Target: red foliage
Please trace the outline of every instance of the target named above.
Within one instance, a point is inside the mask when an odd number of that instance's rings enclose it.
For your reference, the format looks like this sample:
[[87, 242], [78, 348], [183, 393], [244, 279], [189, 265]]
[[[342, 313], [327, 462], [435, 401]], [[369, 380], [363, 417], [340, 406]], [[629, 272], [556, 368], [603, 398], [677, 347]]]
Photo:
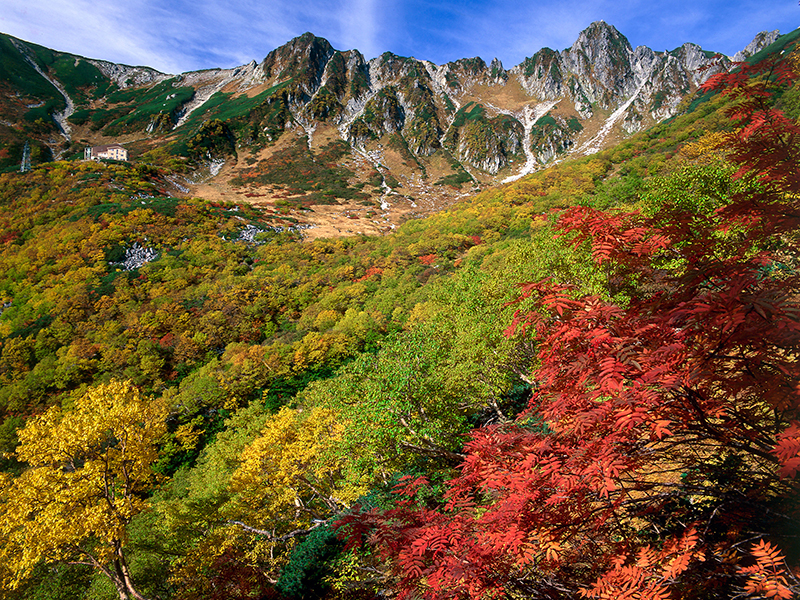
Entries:
[[437, 254], [433, 253], [433, 254], [424, 255], [419, 257], [419, 261], [424, 265], [429, 266], [433, 264], [438, 258]]
[[0, 234], [0, 244], [4, 244], [10, 242], [12, 242], [19, 238], [21, 232], [14, 230], [8, 230]]
[[355, 280], [355, 282], [359, 282], [364, 281], [374, 276], [381, 275], [384, 271], [384, 269], [380, 267], [369, 267], [365, 272], [363, 276]]
[[174, 334], [170, 332], [158, 339], [158, 342], [161, 347], [165, 349], [169, 349], [175, 347], [176, 339]]
[[242, 600], [256, 598], [263, 600], [277, 600], [282, 597], [276, 592], [266, 576], [258, 569], [249, 564], [243, 556], [241, 551], [236, 549], [228, 549], [215, 559], [208, 575], [208, 589], [204, 589], [200, 586], [193, 590], [191, 585], [186, 587], [179, 596], [182, 600]]
[[739, 569], [743, 574], [750, 575], [744, 589], [748, 594], [757, 595], [761, 597], [787, 599], [794, 597], [787, 578], [785, 561], [779, 550], [769, 543], [762, 540], [752, 546], [751, 553], [756, 561], [753, 565]]
[[[799, 249], [791, 233], [800, 214], [800, 162], [796, 126], [769, 106], [770, 86], [784, 84], [794, 74], [774, 62], [713, 78], [707, 89], [723, 89], [741, 99], [730, 116], [742, 122], [731, 148], [731, 159], [741, 166], [737, 176], [759, 180], [719, 211], [724, 227], [737, 226], [737, 235], [725, 238], [724, 249], [711, 233], [717, 222], [710, 220], [699, 232], [696, 216], [669, 205], [651, 219], [635, 214], [609, 214], [580, 206], [564, 213], [559, 227], [575, 244], [590, 243], [597, 264], [609, 263], [620, 277], [636, 272], [648, 284], [623, 307], [598, 296], [580, 296], [575, 288], [549, 280], [524, 284], [521, 295], [536, 308], [517, 314], [508, 333], [524, 328], [539, 341], [539, 364], [531, 378], [537, 382], [528, 411], [512, 426], [483, 428], [473, 432], [459, 476], [450, 482], [443, 507], [431, 508], [415, 501], [419, 480], [402, 485], [405, 500], [392, 510], [363, 512], [341, 521], [352, 545], [369, 542], [391, 564], [401, 598], [498, 598], [510, 589], [525, 597], [669, 598], [677, 585], [682, 597], [723, 597], [737, 591], [782, 598], [791, 593], [785, 571], [779, 569], [771, 546], [752, 567], [736, 569], [738, 546], [754, 532], [774, 535], [779, 528], [768, 506], [779, 500], [784, 515], [797, 510], [798, 484], [791, 479], [800, 468], [800, 312], [798, 267], [782, 264], [774, 249], [792, 257]], [[683, 266], [672, 273], [657, 268], [665, 254]]]

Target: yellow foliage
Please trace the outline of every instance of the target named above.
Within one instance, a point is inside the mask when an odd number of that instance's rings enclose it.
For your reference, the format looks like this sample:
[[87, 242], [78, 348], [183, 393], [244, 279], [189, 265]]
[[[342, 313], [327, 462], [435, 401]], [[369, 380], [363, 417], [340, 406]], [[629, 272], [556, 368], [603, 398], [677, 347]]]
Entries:
[[341, 333], [329, 333], [309, 332], [296, 346], [294, 354], [294, 370], [301, 371], [317, 368], [324, 364], [336, 362], [351, 354], [354, 350], [352, 341], [349, 336]]
[[410, 312], [408, 319], [408, 325], [410, 326], [414, 324], [426, 321], [435, 316], [439, 311], [437, 305], [432, 302], [422, 302], [415, 305]]
[[316, 317], [314, 321], [314, 328], [319, 331], [325, 331], [334, 326], [341, 317], [341, 314], [337, 311], [328, 309], [320, 312]]
[[379, 331], [381, 332], [385, 331], [386, 324], [386, 320], [383, 314], [377, 311], [371, 313], [353, 308], [348, 308], [343, 316], [333, 328], [333, 332], [346, 335], [357, 340], [365, 340], [373, 332]]
[[713, 131], [707, 133], [696, 141], [685, 144], [681, 149], [681, 155], [689, 159], [695, 160], [723, 156], [732, 139], [733, 139], [736, 133], [721, 131]]
[[310, 514], [320, 518], [333, 511], [347, 506], [365, 492], [365, 488], [343, 487], [342, 466], [326, 449], [341, 439], [344, 426], [337, 422], [333, 412], [323, 408], [314, 408], [309, 411], [300, 411], [284, 407], [270, 419], [260, 436], [242, 452], [241, 465], [232, 478], [232, 485], [246, 505], [257, 509], [268, 520], [285, 520], [288, 514], [296, 513], [296, 519], [303, 523]]
[[333, 277], [337, 280], [344, 280], [353, 279], [355, 272], [354, 267], [350, 265], [345, 265], [335, 269], [333, 272]]
[[198, 426], [201, 426], [203, 420], [202, 416], [198, 416], [188, 423], [183, 423], [178, 426], [174, 434], [176, 439], [186, 451], [190, 451], [196, 448], [203, 433], [203, 430]]
[[800, 49], [796, 49], [791, 52], [787, 58], [788, 62], [791, 64], [792, 70], [796, 73], [800, 73]]
[[[241, 550], [245, 559], [276, 575], [296, 541], [291, 533], [312, 527], [315, 521], [324, 520], [350, 505], [367, 491], [366, 486], [350, 484], [344, 480], [341, 463], [328, 448], [341, 440], [344, 426], [337, 421], [333, 412], [327, 409], [296, 410], [285, 407], [269, 419], [258, 437], [242, 451], [238, 468], [230, 479], [230, 488], [234, 498], [220, 510], [229, 525], [212, 530], [213, 545], [198, 550], [191, 559], [186, 560], [180, 577], [191, 577], [190, 570], [210, 563], [228, 547], [235, 547]], [[255, 537], [241, 523], [269, 534]]]
[[16, 587], [41, 559], [48, 561], [77, 560], [87, 562], [109, 574], [117, 567], [126, 570], [122, 554], [126, 525], [146, 504], [143, 494], [157, 481], [150, 467], [157, 459], [156, 441], [166, 432], [166, 408], [162, 402], [145, 398], [129, 383], [114, 381], [89, 390], [74, 402], [74, 410], [64, 413], [56, 407], [33, 419], [20, 431], [17, 458], [29, 466], [17, 479], [5, 478], [0, 484], [0, 575], [4, 587]]

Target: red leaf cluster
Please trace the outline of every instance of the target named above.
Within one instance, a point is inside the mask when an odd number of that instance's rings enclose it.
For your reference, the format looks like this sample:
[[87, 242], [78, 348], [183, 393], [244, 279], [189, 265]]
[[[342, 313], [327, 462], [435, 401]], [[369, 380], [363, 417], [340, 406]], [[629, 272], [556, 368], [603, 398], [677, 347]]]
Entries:
[[381, 275], [384, 271], [384, 269], [380, 267], [373, 266], [366, 269], [365, 274], [361, 277], [353, 281], [358, 282], [364, 281], [372, 277], [377, 275]]

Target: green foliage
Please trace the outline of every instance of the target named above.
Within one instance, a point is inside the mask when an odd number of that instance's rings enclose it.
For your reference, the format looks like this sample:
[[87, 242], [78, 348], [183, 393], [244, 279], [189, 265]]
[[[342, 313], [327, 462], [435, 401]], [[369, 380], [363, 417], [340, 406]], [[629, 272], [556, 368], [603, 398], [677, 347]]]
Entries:
[[[312, 383], [298, 396], [302, 404], [325, 406], [337, 412], [348, 425], [341, 440], [331, 451], [343, 458], [353, 478], [375, 480], [387, 477], [390, 471], [424, 463], [430, 469], [452, 465], [466, 432], [474, 421], [487, 422], [504, 421], [520, 409], [513, 390], [527, 371], [532, 350], [502, 336], [504, 319], [511, 320], [511, 310], [502, 307], [513, 298], [514, 282], [530, 271], [571, 280], [583, 279], [588, 289], [602, 289], [603, 279], [594, 273], [587, 261], [552, 242], [552, 232], [543, 227], [536, 235], [536, 246], [520, 241], [493, 249], [475, 246], [465, 255], [461, 269], [450, 278], [430, 280], [428, 301], [415, 305], [405, 331], [384, 341], [374, 354], [363, 354], [344, 366], [333, 379]], [[429, 246], [417, 241], [419, 253], [434, 251], [443, 257], [447, 251], [441, 246]], [[435, 237], [441, 244], [441, 232]]]
[[472, 177], [462, 166], [456, 173], [445, 176], [436, 181], [434, 185], [447, 185], [459, 188], [464, 184], [474, 182]]
[[0, 425], [0, 471], [6, 471], [14, 469], [19, 469], [20, 465], [12, 456], [19, 442], [17, 431], [23, 428], [25, 422], [24, 418], [17, 416], [8, 416]]
[[42, 564], [35, 569], [33, 574], [25, 586], [17, 590], [10, 592], [5, 597], [9, 600], [72, 600], [83, 597], [92, 575], [92, 569], [85, 565], [65, 565], [47, 566]]
[[287, 597], [302, 600], [311, 600], [323, 597], [330, 588], [325, 579], [330, 573], [330, 563], [338, 554], [343, 544], [338, 540], [334, 531], [327, 527], [319, 527], [311, 532], [293, 551], [287, 564], [283, 569], [276, 585], [276, 589]]
[[64, 99], [55, 87], [40, 75], [24, 58], [12, 43], [10, 36], [0, 34], [0, 80], [7, 82], [12, 88], [20, 91], [29, 101], [36, 100], [42, 101], [51, 110], [62, 110], [66, 106]]
[[173, 120], [180, 108], [194, 96], [194, 89], [189, 86], [175, 86], [179, 82], [173, 78], [161, 82], [150, 88], [143, 90], [139, 88], [131, 88], [115, 91], [106, 98], [109, 108], [96, 111], [90, 117], [93, 129], [103, 128], [104, 135], [114, 136], [129, 132], [144, 130], [154, 119], [158, 120], [162, 114]]
[[470, 120], [484, 119], [485, 110], [483, 106], [472, 101], [466, 104], [457, 112], [451, 125], [452, 128], [457, 129], [462, 127]]
[[755, 64], [763, 60], [771, 55], [774, 55], [789, 49], [800, 39], [800, 32], [795, 30], [780, 36], [770, 45], [762, 49], [758, 52], [748, 58], [746, 62], [750, 64]]
[[[725, 128], [725, 98], [707, 96], [689, 112], [590, 157], [566, 161], [502, 187], [492, 188], [429, 218], [409, 220], [390, 235], [302, 242], [298, 234], [271, 229], [286, 223], [254, 207], [165, 196], [166, 174], [186, 167], [185, 156], [219, 156], [272, 143], [291, 120], [290, 102], [304, 92], [300, 81], [290, 78], [252, 98], [217, 93], [176, 132], [185, 141], [144, 153], [140, 167], [57, 162], [0, 177], [0, 452], [12, 452], [23, 424], [52, 405], [68, 410], [88, 387], [123, 376], [171, 408], [155, 471], [172, 478], [152, 492], [152, 512], [139, 513], [128, 525], [130, 567], [151, 597], [211, 598], [221, 576], [259, 582], [251, 594], [272, 594], [259, 573], [276, 578], [286, 560], [278, 586], [285, 595], [301, 598], [325, 593], [325, 577], [339, 594], [345, 572], [353, 583], [366, 576], [351, 553], [337, 555], [323, 527], [304, 539], [279, 543], [229, 524], [242, 519], [259, 530], [287, 532], [309, 517], [288, 498], [284, 512], [268, 513], [262, 505], [243, 508], [242, 492], [231, 485], [246, 450], [271, 422], [285, 425], [286, 444], [310, 426], [304, 419], [326, 407], [332, 435], [319, 435], [307, 463], [289, 478], [298, 485], [320, 464], [328, 465], [333, 489], [344, 481], [349, 492], [369, 484], [384, 491], [400, 472], [449, 478], [460, 460], [464, 434], [478, 426], [512, 420], [530, 396], [534, 350], [523, 338], [502, 335], [516, 306], [506, 305], [518, 295], [517, 281], [549, 277], [624, 304], [638, 281], [633, 275], [622, 285], [614, 268], [598, 269], [589, 264], [587, 247], [567, 248], [555, 239], [548, 211], [578, 205], [606, 208], [638, 208], [650, 216], [673, 204], [696, 212], [696, 229], [741, 189], [724, 160], [689, 148], [703, 142], [705, 133]], [[312, 152], [301, 138], [275, 152], [271, 162], [253, 162], [239, 182], [277, 185], [298, 196], [297, 205], [365, 198], [339, 161], [349, 150], [343, 141]], [[405, 124], [397, 93], [409, 91], [410, 78], [374, 97], [352, 131], [363, 139], [386, 134], [382, 124], [393, 118], [403, 130], [383, 138], [410, 166], [418, 160], [408, 147], [429, 144], [436, 110], [418, 90], [421, 110]], [[153, 119], [166, 127], [189, 92], [164, 81], [146, 97], [148, 110], [130, 112], [144, 98], [141, 88], [113, 91], [104, 109], [76, 111], [72, 120], [109, 131], [146, 127]], [[467, 134], [475, 151], [513, 131], [515, 121], [488, 117], [483, 106], [470, 102], [457, 113], [443, 155]], [[25, 593], [101, 597], [116, 593], [81, 573], [52, 573], [59, 589], [35, 575]], [[346, 84], [335, 71], [313, 107], [319, 118], [335, 115]], [[86, 97], [98, 93], [93, 72], [78, 61], [72, 86]], [[121, 264], [134, 243], [154, 251], [156, 259], [129, 269]], [[580, 130], [580, 121], [549, 115], [537, 124], [571, 135]], [[18, 171], [22, 145], [15, 142], [0, 147], [0, 165]], [[449, 157], [454, 173], [436, 183], [458, 185], [472, 180], [457, 160]], [[255, 245], [237, 239], [245, 224], [263, 230]], [[789, 89], [780, 100], [787, 110], [797, 112], [797, 91]], [[66, 70], [64, 59], [53, 53], [37, 60]], [[25, 465], [7, 460], [0, 465], [9, 474], [19, 474]], [[265, 494], [272, 488], [254, 474], [253, 486]], [[28, 72], [3, 53], [0, 63]], [[418, 71], [409, 58], [386, 57]], [[715, 240], [724, 257], [727, 238]], [[376, 188], [382, 177], [375, 172], [369, 185]]]
[[88, 109], [79, 109], [74, 112], [69, 116], [68, 121], [75, 125], [82, 125], [89, 121], [95, 111]]
[[643, 191], [645, 186], [644, 181], [637, 173], [631, 173], [620, 177], [610, 177], [598, 184], [591, 196], [587, 196], [586, 203], [600, 209], [606, 209], [610, 207], [634, 206], [639, 200], [640, 195]]
[[570, 130], [574, 132], [578, 132], [582, 131], [583, 127], [579, 120], [573, 116], [567, 120], [567, 124]]
[[556, 123], [555, 119], [549, 114], [547, 114], [536, 121], [535, 125], [541, 128], [554, 127]]
[[116, 84], [104, 76], [98, 68], [83, 58], [73, 55], [56, 52], [34, 44], [29, 44], [39, 62], [57, 80], [62, 84], [70, 97], [78, 103], [83, 103], [91, 99], [101, 98], [116, 88]]
[[[470, 101], [457, 112], [444, 140], [446, 147], [475, 166], [481, 166], [484, 160], [500, 158], [502, 166], [511, 156], [522, 153], [521, 141], [523, 136], [522, 125], [515, 118], [501, 114], [489, 119], [483, 106]], [[456, 182], [463, 183], [464, 173], [458, 173], [454, 176], [442, 183]]]
[[397, 95], [397, 90], [395, 86], [384, 87], [366, 103], [363, 113], [350, 125], [350, 136], [357, 139], [377, 138], [386, 132], [401, 130], [405, 123], [405, 117]]
[[235, 145], [235, 141], [231, 132], [225, 123], [218, 119], [204, 122], [198, 133], [186, 142], [189, 155], [194, 158], [212, 158], [228, 156], [236, 152]]
[[535, 53], [532, 57], [524, 59], [523, 64], [525, 77], [535, 76], [540, 79], [544, 76], [543, 64], [549, 63], [550, 72], [556, 77], [556, 81], [561, 81], [561, 75], [556, 63], [556, 52], [546, 47]]
[[788, 118], [796, 120], [800, 117], [800, 86], [796, 83], [784, 93], [783, 93], [779, 101], [779, 105]]
[[642, 196], [642, 203], [647, 215], [655, 214], [662, 206], [668, 206], [696, 214], [702, 220], [715, 219], [714, 211], [728, 203], [732, 195], [741, 192], [753, 183], [732, 178], [736, 168], [728, 163], [721, 161], [712, 164], [687, 165], [668, 175], [651, 178], [645, 185], [645, 192]]
[[[572, 145], [575, 134], [579, 133], [583, 128], [579, 120], [575, 116], [565, 119], [561, 116], [555, 117], [551, 112], [536, 121], [531, 132], [531, 146], [534, 150], [538, 148], [550, 150], [556, 156], [562, 153]], [[546, 162], [540, 149], [539, 161]]]
[[288, 109], [288, 98], [286, 89], [290, 86], [290, 82], [282, 82], [252, 97], [245, 95], [234, 96], [228, 93], [217, 92], [198, 109], [191, 114], [187, 120], [178, 130], [182, 132], [198, 130], [204, 122], [212, 120], [222, 121], [235, 137], [237, 143], [262, 145], [265, 141], [270, 143], [279, 137], [288, 121], [293, 120]]
[[341, 104], [336, 97], [328, 88], [323, 86], [317, 93], [312, 100], [309, 106], [309, 110], [313, 118], [324, 121], [340, 112], [343, 108]]

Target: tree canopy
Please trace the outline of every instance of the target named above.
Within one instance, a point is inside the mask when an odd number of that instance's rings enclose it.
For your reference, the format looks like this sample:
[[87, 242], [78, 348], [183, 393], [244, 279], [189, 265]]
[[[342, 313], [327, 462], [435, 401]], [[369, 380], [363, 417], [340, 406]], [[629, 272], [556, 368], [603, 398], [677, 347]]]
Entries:
[[146, 507], [146, 494], [158, 480], [152, 468], [158, 457], [156, 443], [166, 431], [166, 405], [158, 400], [145, 398], [130, 384], [115, 381], [92, 388], [76, 399], [72, 410], [65, 413], [55, 407], [29, 421], [19, 433], [20, 442], [15, 456], [28, 467], [18, 478], [4, 477], [0, 491], [0, 538], [3, 542], [0, 554], [0, 567], [4, 585], [17, 586], [40, 561], [90, 565], [112, 580], [122, 600], [143, 598], [132, 582], [126, 559], [127, 524]]
[[411, 219], [386, 236], [303, 241], [286, 207], [168, 197], [165, 182], [176, 175], [167, 164], [101, 165], [60, 161], [0, 178], [0, 586], [8, 600], [136, 599], [213, 600], [404, 597], [409, 598], [787, 598], [799, 591], [797, 471], [800, 467], [798, 237], [800, 87], [794, 55], [785, 53], [712, 80], [676, 118], [626, 138], [612, 149], [569, 160], [470, 198], [426, 219]]

